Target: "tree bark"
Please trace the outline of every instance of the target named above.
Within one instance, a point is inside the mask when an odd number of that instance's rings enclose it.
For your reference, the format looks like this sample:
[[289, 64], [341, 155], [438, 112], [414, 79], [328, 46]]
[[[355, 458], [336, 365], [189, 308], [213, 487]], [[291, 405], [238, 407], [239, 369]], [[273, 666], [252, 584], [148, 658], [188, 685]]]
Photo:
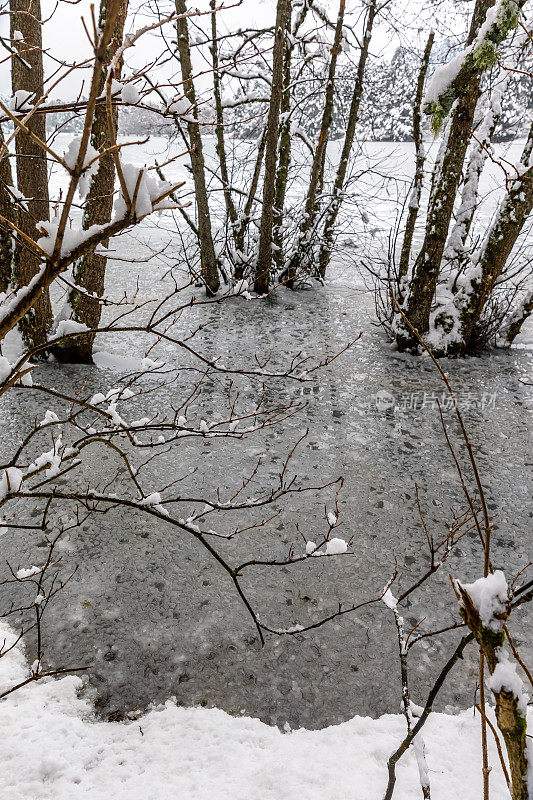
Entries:
[[[283, 232], [282, 228], [284, 217], [284, 204], [291, 157], [291, 149], [290, 114], [292, 93], [291, 88], [291, 61], [293, 46], [290, 37], [286, 35], [285, 40], [283, 70], [283, 87], [281, 105], [281, 121], [279, 137], [279, 156], [275, 187], [273, 227], [273, 257], [276, 269], [279, 273], [283, 267]], [[287, 21], [287, 34], [291, 29], [291, 15], [289, 14]]]
[[[86, 291], [80, 292], [72, 289], [69, 295], [69, 303], [72, 310], [71, 319], [86, 324], [88, 328], [94, 329], [99, 326], [102, 304], [93, 296], [102, 297], [104, 293], [107, 258], [93, 251], [88, 253], [73, 265], [73, 282]], [[91, 183], [84, 212], [82, 226], [85, 231], [92, 225], [109, 223], [112, 213], [115, 176], [114, 158], [110, 152], [100, 157], [98, 170]], [[92, 354], [95, 334], [90, 333], [70, 338], [53, 349], [56, 359], [67, 362], [93, 363]], [[107, 75], [107, 70], [118, 48], [122, 42], [127, 12], [128, 0], [122, 0], [114, 32], [103, 63], [99, 88], [99, 94], [103, 92]], [[100, 152], [111, 146], [108, 128], [107, 111], [105, 103], [98, 103], [96, 107], [91, 133], [91, 145]], [[102, 30], [106, 22], [107, 0], [101, 0], [99, 16], [99, 26]], [[114, 129], [118, 128], [118, 108], [114, 107], [112, 112]], [[122, 63], [113, 76], [119, 81]], [[106, 248], [109, 242], [105, 241], [102, 246]]]
[[465, 247], [477, 205], [480, 178], [486, 161], [488, 157], [487, 148], [491, 141], [501, 115], [501, 104], [504, 89], [507, 83], [506, 79], [495, 91], [488, 108], [483, 108], [482, 112], [484, 121], [475, 132], [477, 141], [474, 142], [465, 173], [460, 205], [457, 211], [455, 223], [449, 236], [444, 254], [444, 261], [455, 260], [459, 266], [466, 261]]
[[283, 66], [287, 21], [291, 12], [291, 0], [277, 0], [277, 6], [273, 54], [272, 84], [266, 132], [265, 151], [265, 163], [263, 193], [263, 201], [260, 230], [258, 254], [255, 272], [254, 288], [257, 293], [262, 294], [266, 293], [269, 287], [272, 264], [272, 237], [275, 191], [279, 119], [283, 88]]
[[[44, 83], [40, 0], [10, 0], [10, 21], [13, 46], [21, 57], [12, 59], [12, 86], [13, 94], [21, 90], [32, 93], [31, 104], [39, 101], [44, 93]], [[26, 200], [27, 210], [19, 209], [19, 224], [21, 231], [35, 240], [40, 236], [35, 223], [49, 219], [49, 200], [46, 152], [29, 136], [19, 131], [16, 137], [16, 153], [17, 187]], [[52, 311], [48, 292], [44, 292], [24, 318], [20, 320], [19, 327], [25, 346], [32, 347], [43, 344], [46, 340], [52, 324]], [[27, 285], [41, 267], [40, 257], [27, 248], [24, 242], [18, 239], [15, 246], [14, 261], [14, 279], [17, 284]], [[43, 141], [46, 137], [46, 115], [36, 113], [28, 120], [27, 127]], [[23, 38], [14, 37], [15, 31], [19, 31]]]
[[370, 0], [356, 76], [342, 152], [335, 179], [331, 201], [326, 212], [323, 233], [319, 251], [319, 274], [324, 280], [331, 256], [336, 221], [342, 202], [342, 196], [350, 155], [353, 145], [363, 91], [365, 70], [376, 12], [377, 0]]
[[[12, 170], [8, 151], [4, 150], [0, 156], [0, 216], [17, 224], [18, 213], [13, 198], [6, 187], [13, 186]], [[14, 238], [11, 229], [0, 221], [0, 292], [5, 294], [11, 284], [13, 275]], [[0, 149], [4, 144], [3, 132], [0, 126]]]
[[186, 0], [175, 0], [176, 11], [179, 16], [176, 23], [177, 31], [177, 42], [184, 92], [193, 107], [192, 114], [196, 121], [188, 121], [187, 125], [191, 149], [190, 156], [198, 214], [198, 225], [201, 268], [201, 275], [206, 287], [207, 294], [214, 294], [218, 291], [220, 284], [217, 259], [212, 234], [210, 215], [205, 176], [205, 167], [202, 138], [198, 121], [198, 115], [189, 41]]

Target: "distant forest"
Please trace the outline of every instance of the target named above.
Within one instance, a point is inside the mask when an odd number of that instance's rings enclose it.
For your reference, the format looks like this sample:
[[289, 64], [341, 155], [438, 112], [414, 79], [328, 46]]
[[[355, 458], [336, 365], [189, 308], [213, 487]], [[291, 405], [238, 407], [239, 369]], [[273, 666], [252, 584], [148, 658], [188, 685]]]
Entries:
[[[377, 61], [367, 66], [364, 95], [358, 126], [359, 140], [394, 141], [412, 141], [412, 94], [420, 64], [421, 54], [412, 48], [399, 47], [390, 61]], [[256, 139], [262, 134], [268, 104], [268, 88], [259, 80], [243, 82], [243, 92], [225, 104], [228, 121], [235, 122], [230, 135], [240, 139]], [[526, 135], [533, 108], [533, 95], [530, 90], [528, 75], [515, 74], [510, 79], [514, 86], [507, 92], [501, 117], [493, 141], [503, 141]], [[299, 116], [292, 121], [301, 134], [311, 138], [316, 137], [320, 123], [325, 80], [323, 66], [312, 64], [307, 75], [295, 89], [296, 102], [300, 93], [301, 108]], [[120, 109], [120, 129], [122, 134], [176, 135], [176, 128], [173, 120], [130, 105]], [[343, 64], [339, 69], [335, 94], [333, 120], [330, 139], [338, 139], [344, 135], [356, 71], [351, 64]], [[51, 128], [63, 132], [80, 132], [83, 119], [69, 110], [54, 114], [49, 114], [48, 123]], [[429, 78], [438, 65], [449, 59], [456, 49], [452, 43], [444, 43], [433, 53], [428, 73]], [[213, 122], [206, 113], [206, 133]], [[427, 121], [425, 132], [428, 137], [432, 135]], [[525, 58], [532, 60], [528, 52]]]

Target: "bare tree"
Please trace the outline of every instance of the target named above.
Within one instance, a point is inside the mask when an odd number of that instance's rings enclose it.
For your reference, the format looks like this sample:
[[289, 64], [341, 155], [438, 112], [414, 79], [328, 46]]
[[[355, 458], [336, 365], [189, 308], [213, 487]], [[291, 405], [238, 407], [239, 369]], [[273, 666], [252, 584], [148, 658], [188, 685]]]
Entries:
[[[187, 9], [185, 0], [176, 0], [176, 11], [178, 16], [176, 21], [177, 39], [177, 46], [179, 54], [184, 93], [192, 108], [191, 112], [194, 119], [189, 119], [187, 126], [191, 150], [190, 154], [198, 219], [197, 223], [201, 263], [202, 277], [208, 293], [213, 294], [218, 291], [220, 283], [217, 260], [212, 234], [209, 206], [206, 185], [202, 138], [198, 121], [198, 113], [189, 39], [187, 16]], [[216, 12], [213, 7], [213, 17]]]
[[370, 46], [374, 21], [377, 9], [377, 0], [370, 0], [368, 7], [364, 32], [362, 40], [357, 72], [353, 90], [345, 136], [331, 196], [324, 217], [323, 231], [319, 248], [318, 265], [318, 272], [321, 279], [325, 278], [326, 272], [331, 256], [333, 245], [335, 226], [342, 202], [344, 187], [351, 153], [353, 147], [363, 93], [365, 72]]
[[258, 293], [263, 294], [267, 292], [269, 287], [272, 264], [272, 233], [274, 217], [274, 207], [276, 184], [276, 170], [278, 150], [279, 118], [283, 92], [283, 73], [286, 31], [291, 12], [291, 0], [277, 0], [277, 6], [273, 52], [272, 81], [265, 141], [265, 158], [262, 210], [257, 260], [255, 270], [254, 288]]
[[324, 173], [326, 152], [333, 115], [333, 102], [337, 62], [342, 40], [345, 8], [345, 0], [341, 0], [340, 4], [331, 52], [320, 131], [316, 148], [314, 152], [303, 216], [295, 246], [288, 265], [288, 285], [292, 285], [298, 271], [301, 267], [308, 272], [307, 265], [309, 245], [309, 233], [315, 221], [318, 212], [317, 197], [322, 186]]
[[[91, 181], [84, 212], [82, 226], [85, 231], [93, 225], [104, 225], [110, 222], [112, 214], [115, 178], [115, 169], [113, 156], [110, 150], [112, 143], [108, 133], [109, 126], [116, 130], [118, 125], [118, 108], [115, 103], [110, 110], [112, 119], [108, 119], [109, 110], [104, 103], [97, 103], [91, 133], [91, 147], [102, 155], [98, 163], [98, 169]], [[71, 310], [70, 318], [90, 329], [98, 328], [102, 308], [99, 298], [103, 298], [107, 257], [93, 250], [87, 253], [73, 265], [73, 281], [75, 285], [81, 287], [83, 291], [74, 288], [69, 292], [68, 303]], [[77, 337], [69, 339], [53, 349], [58, 360], [91, 363], [94, 336], [86, 333]], [[123, 0], [115, 24], [115, 28], [101, 67], [100, 93], [104, 91], [108, 69], [118, 48], [122, 43], [128, 2]], [[98, 24], [101, 30], [105, 25], [108, 8], [107, 2], [101, 2]], [[115, 66], [111, 79], [120, 80], [122, 64], [120, 60]], [[104, 241], [101, 246], [106, 247], [108, 243]]]
[[[496, 62], [498, 57], [496, 48], [518, 24], [520, 9], [523, 3], [509, 0], [499, 5], [496, 13], [483, 26], [493, 0], [478, 0], [475, 5], [465, 51], [460, 57], [459, 68], [452, 81], [441, 82], [439, 72], [432, 80], [426, 94], [426, 112], [432, 116], [434, 130], [438, 131], [445, 117], [450, 113], [450, 120], [446, 130], [445, 149], [442, 159], [436, 166], [427, 215], [424, 240], [414, 263], [405, 305], [408, 321], [423, 335], [429, 330], [431, 310], [464, 161], [471, 134], [483, 73]], [[396, 341], [400, 349], [417, 348], [418, 342], [398, 317]]]

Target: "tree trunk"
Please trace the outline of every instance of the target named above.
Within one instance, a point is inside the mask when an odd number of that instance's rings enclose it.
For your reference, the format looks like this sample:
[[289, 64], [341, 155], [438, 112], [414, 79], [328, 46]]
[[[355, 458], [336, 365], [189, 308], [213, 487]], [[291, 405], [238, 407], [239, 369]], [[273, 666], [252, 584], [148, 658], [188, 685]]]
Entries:
[[[73, 280], [76, 285], [81, 287], [85, 292], [73, 290], [69, 293], [69, 304], [72, 310], [71, 319], [84, 324], [91, 329], [97, 328], [100, 322], [101, 312], [101, 303], [91, 295], [103, 296], [105, 287], [105, 274], [107, 258], [93, 251], [75, 263], [73, 267]], [[85, 231], [93, 224], [106, 224], [111, 220], [115, 177], [114, 160], [112, 154], [107, 153], [100, 158], [98, 170], [91, 183], [84, 212], [82, 226]], [[93, 363], [92, 353], [95, 335], [90, 333], [70, 338], [52, 350], [59, 361], [69, 362]], [[103, 92], [107, 75], [107, 70], [118, 48], [122, 42], [128, 4], [127, 0], [122, 0], [114, 32], [103, 63], [99, 89], [99, 93]], [[96, 107], [91, 133], [91, 143], [94, 148], [101, 152], [111, 145], [108, 128], [107, 109], [105, 103], [98, 103]], [[101, 0], [99, 19], [99, 26], [102, 30], [106, 22], [107, 5], [106, 0]], [[116, 131], [118, 120], [118, 107], [113, 107], [113, 124]], [[122, 63], [113, 76], [119, 81]], [[103, 242], [103, 246], [107, 247], [108, 242]]]
[[[446, 149], [432, 196], [427, 217], [425, 238], [415, 263], [407, 302], [406, 315], [410, 323], [422, 335], [428, 331], [431, 308], [456, 196], [479, 95], [482, 70], [474, 69], [467, 73], [460, 88], [456, 89], [457, 95], [451, 119]], [[477, 0], [466, 46], [473, 43], [490, 7], [494, 4], [494, 0]], [[419, 341], [405, 325], [399, 323], [397, 341], [399, 349], [416, 349]]]
[[216, 134], [217, 140], [216, 149], [220, 170], [220, 177], [222, 185], [227, 215], [231, 226], [231, 230], [236, 252], [235, 278], [239, 281], [242, 277], [243, 253], [237, 248], [237, 233], [238, 215], [233, 199], [228, 173], [224, 129], [224, 117], [221, 94], [218, 51], [218, 41], [216, 21], [216, 0], [210, 0], [210, 6], [212, 10], [211, 19], [211, 31], [212, 37], [211, 48], [213, 71], [213, 82], [216, 118]]
[[[279, 137], [279, 159], [276, 177], [274, 206], [273, 229], [273, 258], [277, 272], [281, 272], [284, 258], [283, 249], [283, 227], [285, 197], [291, 157], [291, 131], [290, 114], [292, 93], [291, 88], [291, 63], [292, 51], [294, 46], [290, 36], [285, 36], [285, 42], [283, 72], [283, 88], [281, 104], [281, 121]], [[291, 15], [289, 14], [287, 21], [287, 32], [289, 35], [291, 28]]]
[[[503, 680], [501, 685], [493, 689], [495, 700], [495, 712], [498, 726], [503, 736], [509, 761], [512, 789], [512, 800], [529, 800], [528, 783], [528, 765], [526, 733], [527, 729], [527, 719], [520, 707], [520, 689], [515, 685], [512, 692]], [[460, 603], [460, 613], [465, 623], [474, 634], [479, 645], [482, 656], [486, 660], [491, 677], [495, 674], [506, 655], [503, 649], [506, 628], [504, 623], [511, 609], [510, 602], [505, 612], [501, 612], [502, 630], [495, 631], [492, 627], [485, 627], [475, 605], [465, 588], [456, 584], [455, 592]]]
[[505, 340], [508, 346], [511, 346], [515, 338], [520, 332], [522, 327], [533, 311], [533, 291], [530, 291], [512, 317], [507, 327], [505, 336]]
[[408, 213], [400, 257], [397, 279], [399, 298], [402, 294], [402, 280], [407, 275], [409, 264], [413, 237], [420, 204], [424, 174], [425, 152], [422, 136], [421, 121], [423, 90], [431, 52], [434, 40], [434, 32], [431, 30], [424, 52], [417, 82], [417, 89], [413, 109], [413, 139], [415, 144], [416, 160], [415, 174], [412, 188], [409, 199]]
[[[198, 214], [198, 224], [201, 270], [202, 277], [208, 294], [214, 294], [218, 291], [220, 284], [217, 260], [212, 234], [210, 215], [205, 178], [205, 169], [202, 139], [199, 125], [197, 121], [188, 121], [187, 125], [191, 149], [190, 156]], [[197, 120], [198, 116], [189, 41], [186, 0], [175, 0], [176, 11], [179, 16], [176, 23], [177, 31], [177, 41], [184, 92], [190, 102], [193, 106], [192, 115]]]
[[376, 9], [377, 0], [370, 0], [359, 60], [356, 78], [352, 95], [347, 127], [340, 160], [335, 179], [331, 201], [325, 215], [324, 229], [319, 251], [319, 274], [324, 280], [331, 256], [335, 225], [342, 202], [342, 195], [351, 151], [353, 146], [364, 85], [364, 78]]
[[505, 78], [495, 90], [489, 104], [488, 108], [483, 108], [480, 115], [483, 121], [475, 131], [477, 141], [474, 141], [466, 170], [461, 196], [461, 202], [456, 214], [455, 223], [448, 239], [444, 255], [445, 261], [455, 260], [459, 267], [466, 260], [465, 246], [477, 206], [480, 179], [483, 168], [488, 157], [487, 147], [491, 141], [496, 127], [501, 116], [501, 105], [505, 89], [508, 82]]
[[330, 59], [323, 111], [319, 136], [311, 168], [310, 178], [304, 211], [304, 216], [300, 226], [296, 245], [288, 267], [288, 278], [287, 285], [292, 286], [295, 277], [299, 268], [305, 265], [309, 234], [315, 220], [317, 212], [317, 197], [319, 186], [322, 181], [327, 146], [333, 114], [333, 106], [335, 83], [336, 66], [341, 47], [345, 7], [345, 0], [340, 0], [339, 9]]
[[279, 119], [283, 88], [283, 65], [287, 22], [291, 12], [291, 0], [277, 0], [277, 6], [273, 55], [272, 84], [266, 132], [265, 151], [265, 163], [263, 193], [263, 201], [260, 230], [258, 254], [255, 272], [254, 288], [257, 293], [262, 294], [266, 293], [269, 287], [272, 262], [272, 235], [274, 208]]
[[521, 157], [521, 163], [524, 170], [521, 175], [513, 180], [510, 188], [501, 204], [496, 218], [487, 235], [476, 263], [478, 276], [472, 283], [472, 291], [463, 307], [461, 314], [461, 351], [476, 349], [476, 326], [479, 322], [487, 301], [491, 295], [497, 280], [502, 274], [508, 259], [527, 218], [533, 209], [533, 123], [530, 128], [529, 135]]
[[[0, 293], [6, 293], [11, 284], [13, 275], [14, 238], [12, 230], [4, 222], [0, 220]], [[8, 151], [4, 150], [0, 156], [0, 216], [12, 222], [17, 223], [17, 210], [12, 197], [6, 187], [13, 186], [12, 170]], [[0, 148], [3, 148], [4, 142], [3, 132], [0, 127]]]
[[[22, 58], [12, 58], [12, 86], [13, 94], [21, 90], [32, 93], [31, 104], [40, 100], [44, 93], [41, 17], [40, 0], [10, 0], [11, 37], [15, 48]], [[17, 187], [27, 201], [27, 210], [19, 209], [19, 224], [21, 231], [34, 240], [40, 238], [35, 223], [49, 219], [49, 202], [46, 152], [31, 137], [21, 132], [16, 135]], [[24, 342], [27, 348], [45, 344], [52, 323], [52, 311], [47, 290], [18, 324]], [[40, 257], [30, 250], [21, 239], [16, 241], [14, 259], [14, 279], [17, 284], [27, 285], [41, 267]], [[46, 138], [46, 115], [35, 113], [27, 123], [28, 128], [44, 142]], [[15, 30], [21, 33], [23, 38], [14, 37]]]

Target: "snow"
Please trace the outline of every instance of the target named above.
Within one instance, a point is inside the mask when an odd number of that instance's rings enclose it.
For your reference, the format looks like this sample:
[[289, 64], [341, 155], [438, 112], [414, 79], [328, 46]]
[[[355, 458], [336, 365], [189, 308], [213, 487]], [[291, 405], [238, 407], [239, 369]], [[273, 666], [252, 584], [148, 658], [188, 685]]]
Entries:
[[178, 98], [172, 102], [168, 109], [169, 112], [175, 114], [182, 116], [186, 115], [191, 109], [191, 104], [189, 100], [184, 96]]
[[48, 424], [58, 422], [59, 420], [58, 416], [51, 410], [47, 410], [44, 417], [39, 424], [38, 427], [44, 426]]
[[[151, 213], [153, 209], [161, 209], [172, 207], [171, 203], [158, 199], [163, 195], [173, 189], [173, 185], [169, 183], [160, 181], [149, 173], [146, 167], [138, 167], [132, 164], [122, 163], [122, 170], [130, 201], [135, 200], [135, 218], [139, 219]], [[116, 219], [123, 219], [127, 212], [127, 205], [121, 190], [115, 202], [115, 211]]]
[[143, 357], [141, 364], [141, 369], [157, 369], [164, 366], [164, 362], [154, 360], [148, 357]]
[[388, 608], [392, 610], [396, 609], [397, 605], [397, 599], [393, 594], [390, 588], [388, 588], [383, 595], [382, 600]]
[[[82, 197], [86, 196], [90, 188], [92, 178], [96, 175], [99, 166], [98, 151], [89, 143], [87, 143], [85, 156], [83, 163], [83, 170], [78, 182], [78, 191]], [[79, 136], [73, 138], [63, 156], [63, 160], [70, 170], [74, 170], [77, 162], [81, 143], [83, 137]]]
[[11, 374], [12, 370], [12, 366], [9, 361], [5, 356], [0, 356], [0, 382], [4, 382]]
[[33, 105], [27, 102], [33, 95], [32, 92], [21, 89], [17, 91], [9, 101], [8, 105], [9, 109], [13, 112], [26, 113], [30, 111]]
[[155, 492], [145, 497], [141, 500], [139, 502], [140, 505], [150, 506], [155, 505], [161, 505], [161, 496], [159, 492]]
[[495, 614], [501, 614], [505, 611], [509, 593], [506, 579], [502, 570], [497, 570], [493, 573], [484, 578], [480, 578], [471, 584], [461, 584], [462, 588], [467, 592], [479, 614], [483, 625], [490, 628], [495, 631], [500, 631], [505, 621], [496, 618]]
[[89, 331], [88, 327], [85, 323], [81, 323], [70, 319], [61, 320], [57, 325], [55, 334], [50, 339], [50, 341], [57, 339], [69, 334], [80, 333]]
[[105, 369], [115, 371], [130, 371], [139, 369], [141, 365], [141, 359], [137, 357], [132, 357], [128, 355], [123, 355], [102, 350], [98, 350], [92, 355], [96, 366], [101, 369]]
[[518, 709], [524, 717], [527, 712], [528, 697], [524, 690], [523, 683], [517, 672], [517, 665], [509, 659], [509, 654], [504, 650], [500, 648], [497, 653], [498, 657], [498, 662], [494, 671], [489, 680], [489, 687], [494, 693], [498, 693], [503, 690], [511, 693], [518, 699]]
[[22, 568], [17, 571], [16, 576], [20, 580], [28, 578], [41, 573], [43, 567], [37, 566], [32, 566], [28, 568]]
[[480, 27], [474, 42], [459, 53], [447, 63], [438, 67], [427, 87], [424, 98], [423, 105], [438, 101], [440, 96], [454, 83], [468, 55], [475, 52], [486, 40], [489, 33], [501, 20], [506, 4], [505, 0], [500, 0], [487, 11], [485, 21]]
[[306, 546], [306, 554], [308, 555], [312, 555], [315, 551], [317, 546], [316, 545], [313, 541], [307, 541]]
[[[102, 225], [92, 225], [86, 230], [79, 228], [71, 228], [67, 227], [65, 230], [61, 247], [61, 256], [66, 257], [77, 247], [92, 236], [103, 230], [106, 227]], [[37, 240], [37, 244], [47, 255], [51, 256], [54, 250], [55, 245], [60, 222], [59, 217], [53, 217], [50, 221], [44, 220], [37, 222], [36, 226], [38, 230], [43, 230], [46, 234]]]
[[326, 555], [332, 555], [341, 554], [347, 552], [348, 546], [346, 541], [340, 538], [331, 538], [326, 544]]
[[140, 101], [140, 95], [138, 90], [133, 84], [129, 83], [122, 86], [121, 93], [121, 99], [123, 103], [135, 105]]
[[48, 467], [45, 471], [44, 474], [47, 479], [55, 476], [60, 472], [62, 458], [60, 452], [62, 445], [62, 434], [56, 440], [53, 447], [50, 451], [43, 453], [35, 459], [33, 463], [28, 466], [27, 471], [27, 475], [30, 475], [48, 465]]
[[0, 479], [0, 499], [3, 499], [9, 492], [18, 491], [22, 485], [23, 477], [23, 473], [18, 468], [10, 467], [3, 471], [2, 477]]
[[12, 39], [14, 41], [23, 41], [24, 39], [22, 32], [18, 30], [14, 30], [13, 32]]
[[[218, 709], [180, 708], [171, 700], [133, 721], [107, 723], [96, 719], [89, 701], [78, 696], [83, 680], [75, 675], [56, 680], [47, 679], [29, 684], [1, 701], [3, 794], [11, 800], [80, 800], [89, 796], [93, 800], [175, 800], [300, 800], [381, 800], [386, 782], [386, 760], [405, 735], [405, 721], [402, 715], [386, 715], [376, 719], [358, 716], [342, 724], [315, 731], [303, 729], [284, 732], [247, 716], [235, 718]], [[433, 712], [424, 728], [431, 790], [434, 800], [473, 800], [481, 795], [481, 763], [478, 720], [470, 710], [454, 716]], [[400, 760], [394, 800], [408, 800], [421, 794], [414, 748]], [[0, 690], [4, 690], [22, 681], [29, 673], [20, 644], [0, 659]], [[492, 800], [507, 800], [508, 794], [491, 738], [489, 746]], [[4, 622], [0, 622], [0, 641], [13, 644], [15, 635]]]

